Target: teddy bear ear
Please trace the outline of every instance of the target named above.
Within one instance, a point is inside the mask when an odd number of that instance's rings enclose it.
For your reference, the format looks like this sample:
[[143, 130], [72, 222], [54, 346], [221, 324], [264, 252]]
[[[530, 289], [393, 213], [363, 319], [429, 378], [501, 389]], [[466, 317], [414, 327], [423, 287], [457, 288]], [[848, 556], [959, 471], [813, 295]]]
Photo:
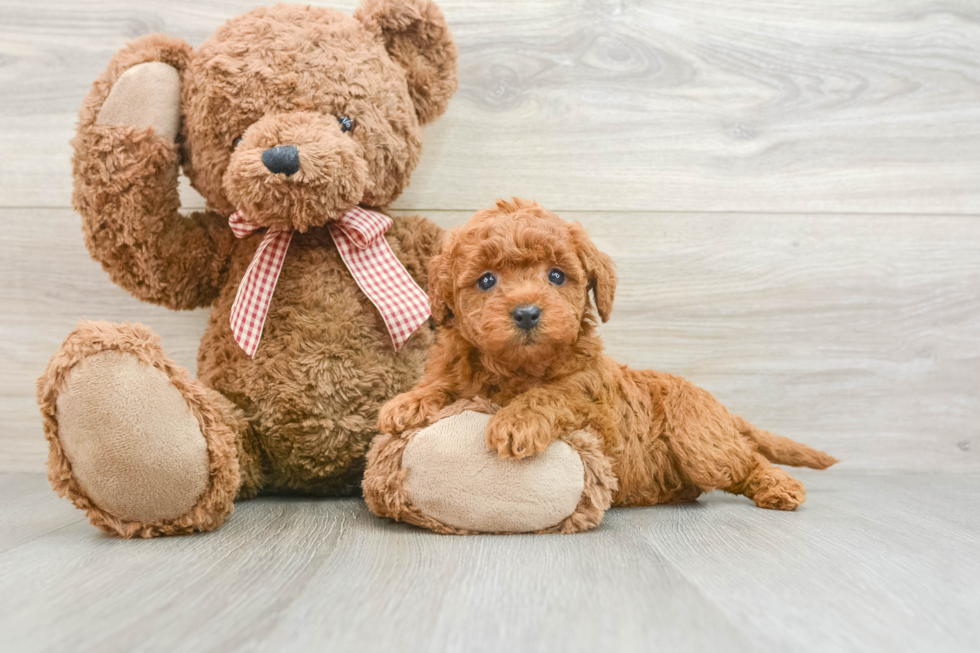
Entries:
[[355, 16], [365, 27], [381, 36], [391, 58], [406, 70], [408, 85], [420, 123], [425, 124], [437, 119], [445, 110], [457, 87], [457, 50], [442, 13], [438, 6], [430, 0], [364, 0], [355, 12]]

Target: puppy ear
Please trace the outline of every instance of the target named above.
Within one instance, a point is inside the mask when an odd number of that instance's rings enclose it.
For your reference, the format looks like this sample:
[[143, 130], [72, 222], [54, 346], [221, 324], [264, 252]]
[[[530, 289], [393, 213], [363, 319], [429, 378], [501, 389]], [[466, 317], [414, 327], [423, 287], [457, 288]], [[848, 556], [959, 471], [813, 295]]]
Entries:
[[579, 223], [572, 223], [569, 228], [577, 249], [579, 257], [588, 277], [588, 286], [593, 295], [597, 311], [602, 322], [608, 322], [612, 310], [617, 282], [614, 263], [609, 256], [598, 250], [586, 231]]
[[428, 286], [431, 309], [433, 318], [437, 325], [442, 326], [446, 324], [453, 318], [452, 301], [453, 286], [452, 253], [455, 242], [455, 234], [451, 232], [446, 235], [446, 239], [441, 253], [431, 258], [428, 267]]
[[420, 122], [425, 125], [440, 116], [445, 110], [451, 97], [457, 89], [457, 50], [440, 9], [432, 0], [364, 0], [353, 15], [367, 28], [381, 36], [391, 58], [406, 70], [409, 89]]

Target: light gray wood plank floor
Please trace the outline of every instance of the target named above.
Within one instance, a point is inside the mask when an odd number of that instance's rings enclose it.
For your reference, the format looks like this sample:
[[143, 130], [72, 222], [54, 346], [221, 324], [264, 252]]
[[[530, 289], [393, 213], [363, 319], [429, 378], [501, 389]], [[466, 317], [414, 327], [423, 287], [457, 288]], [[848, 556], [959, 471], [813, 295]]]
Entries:
[[793, 514], [760, 510], [745, 499], [715, 492], [689, 505], [612, 510], [597, 531], [579, 536], [446, 537], [373, 517], [361, 501], [266, 498], [240, 504], [227, 524], [214, 534], [143, 541], [124, 541], [103, 536], [66, 502], [55, 497], [41, 474], [0, 474], [0, 648], [10, 651], [299, 651], [705, 651], [915, 651], [974, 652], [980, 648], [980, 474], [917, 474], [883, 475], [796, 470], [810, 491], [807, 503]]

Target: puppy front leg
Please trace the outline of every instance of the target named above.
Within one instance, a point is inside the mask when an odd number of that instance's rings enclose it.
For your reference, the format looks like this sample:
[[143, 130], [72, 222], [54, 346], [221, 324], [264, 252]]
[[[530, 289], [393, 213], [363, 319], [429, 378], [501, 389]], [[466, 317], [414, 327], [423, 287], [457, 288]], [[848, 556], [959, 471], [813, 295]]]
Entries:
[[561, 435], [572, 427], [575, 414], [567, 404], [567, 394], [562, 392], [560, 386], [547, 389], [536, 388], [522, 394], [497, 412], [491, 419], [487, 428], [487, 441], [489, 446], [497, 451], [501, 458], [521, 458], [543, 451]]
[[425, 426], [445, 407], [458, 398], [458, 388], [455, 382], [452, 366], [453, 356], [438, 344], [433, 350], [422, 377], [414, 389], [392, 398], [380, 409], [377, 426], [381, 433], [398, 434], [408, 429]]
[[383, 433], [397, 434], [409, 429], [424, 426], [439, 413], [439, 411], [451, 402], [450, 395], [442, 385], [429, 385], [422, 383], [410, 391], [397, 396], [385, 404], [379, 412], [378, 429]]

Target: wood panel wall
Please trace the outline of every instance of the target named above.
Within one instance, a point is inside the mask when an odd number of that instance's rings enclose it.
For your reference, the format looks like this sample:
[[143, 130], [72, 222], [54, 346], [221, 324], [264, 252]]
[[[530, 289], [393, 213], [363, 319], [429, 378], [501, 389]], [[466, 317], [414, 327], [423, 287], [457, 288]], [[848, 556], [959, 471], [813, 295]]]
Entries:
[[[581, 221], [618, 264], [622, 283], [612, 321], [602, 329], [612, 355], [637, 367], [653, 367], [688, 376], [755, 423], [832, 451], [854, 470], [977, 471], [980, 466], [980, 4], [972, 0], [766, 1], [448, 0], [441, 3], [460, 48], [460, 89], [446, 116], [427, 129], [424, 159], [396, 208], [452, 226], [499, 196], [531, 196], [567, 218]], [[45, 452], [32, 383], [78, 318], [142, 321], [159, 332], [175, 359], [192, 368], [206, 313], [177, 313], [139, 303], [112, 284], [83, 248], [79, 219], [70, 208], [70, 140], [80, 100], [115, 50], [137, 35], [161, 30], [198, 44], [225, 19], [254, 5], [234, 0], [0, 2], [0, 471], [42, 471]], [[185, 187], [184, 206], [201, 207], [204, 200]], [[355, 3], [340, 0], [327, 3], [349, 13]]]

